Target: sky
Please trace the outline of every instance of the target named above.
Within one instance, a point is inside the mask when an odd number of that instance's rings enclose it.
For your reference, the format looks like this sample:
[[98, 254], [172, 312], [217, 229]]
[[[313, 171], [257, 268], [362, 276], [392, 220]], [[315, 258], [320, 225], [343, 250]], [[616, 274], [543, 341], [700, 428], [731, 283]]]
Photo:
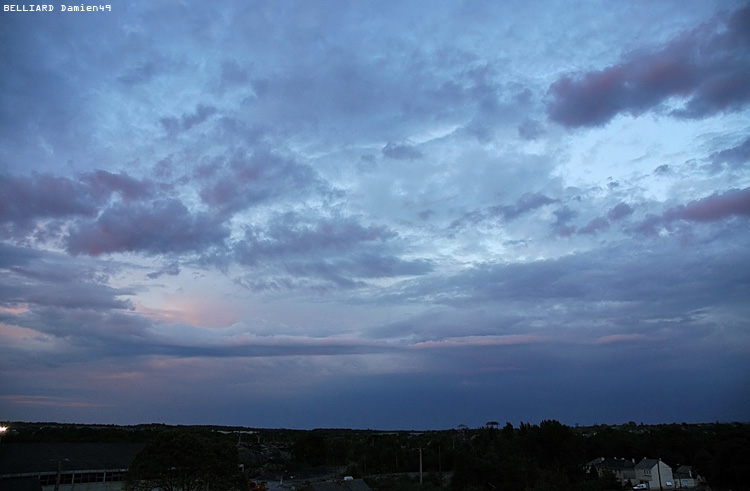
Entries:
[[555, 419], [569, 425], [734, 421], [750, 421], [750, 7], [737, 0], [583, 1], [269, 1], [121, 0], [102, 11], [23, 11], [24, 5], [0, 11], [0, 420], [117, 424], [162, 423], [297, 428], [439, 429]]

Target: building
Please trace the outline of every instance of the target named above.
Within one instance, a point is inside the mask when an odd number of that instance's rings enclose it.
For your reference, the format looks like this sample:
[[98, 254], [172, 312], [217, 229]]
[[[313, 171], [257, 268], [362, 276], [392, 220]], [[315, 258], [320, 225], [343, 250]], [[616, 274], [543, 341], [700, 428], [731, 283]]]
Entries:
[[691, 466], [681, 465], [674, 471], [675, 486], [678, 488], [689, 488], [694, 487], [698, 485], [701, 479], [695, 472]]
[[592, 469], [595, 469], [599, 477], [603, 477], [608, 472], [612, 473], [622, 485], [632, 485], [635, 481], [635, 464], [632, 460], [612, 458], [609, 459], [602, 457], [593, 460], [584, 466], [585, 472], [591, 472]]
[[645, 484], [648, 489], [671, 490], [675, 488], [672, 470], [669, 466], [659, 459], [649, 459], [645, 458], [635, 465], [635, 479], [634, 484]]
[[343, 479], [345, 480], [326, 481], [308, 484], [300, 488], [301, 491], [371, 491], [371, 489], [364, 480], [360, 479]]
[[0, 445], [0, 490], [6, 491], [33, 489], [45, 491], [54, 491], [59, 479], [59, 491], [120, 491], [125, 473], [137, 454], [146, 445], [141, 443], [16, 443]]

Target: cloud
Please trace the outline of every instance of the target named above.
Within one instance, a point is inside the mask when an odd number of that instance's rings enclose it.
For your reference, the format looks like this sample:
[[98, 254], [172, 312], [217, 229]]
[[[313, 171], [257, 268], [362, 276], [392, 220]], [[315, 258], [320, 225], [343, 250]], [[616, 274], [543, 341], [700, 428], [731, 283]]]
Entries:
[[82, 175], [80, 181], [88, 185], [91, 195], [98, 198], [97, 202], [102, 202], [108, 199], [114, 193], [119, 193], [125, 201], [132, 201], [151, 198], [154, 194], [156, 190], [155, 183], [147, 179], [136, 179], [122, 172], [116, 174], [103, 170], [97, 170]]
[[133, 295], [134, 291], [129, 288], [115, 288], [106, 284], [113, 272], [108, 265], [95, 266], [84, 262], [73, 261], [66, 255], [0, 243], [0, 270], [4, 272], [0, 279], [0, 304], [7, 306], [20, 305], [29, 305], [50, 308], [58, 308], [108, 310], [130, 309], [132, 305], [121, 297]]
[[735, 189], [729, 190], [721, 194], [717, 193], [702, 199], [690, 202], [686, 205], [677, 206], [666, 211], [663, 216], [664, 220], [668, 222], [676, 220], [682, 220], [702, 222], [712, 222], [735, 216], [741, 216], [750, 217], [750, 188], [746, 188], [741, 190]]
[[[62, 225], [72, 219], [82, 219], [95, 217], [114, 195], [118, 194], [123, 201], [130, 202], [147, 200], [153, 197], [157, 191], [157, 184], [147, 179], [140, 180], [133, 178], [122, 172], [115, 174], [102, 169], [82, 174], [75, 178], [60, 177], [47, 174], [33, 174], [27, 177], [0, 175], [0, 224], [6, 236], [21, 240], [36, 230], [36, 238], [45, 237], [40, 231], [45, 229], [49, 230], [62, 229]], [[44, 222], [52, 219], [51, 223]]]
[[537, 121], [530, 120], [526, 120], [518, 126], [518, 134], [522, 139], [527, 140], [535, 140], [539, 138], [544, 135], [544, 130], [541, 124]]
[[176, 199], [162, 199], [152, 203], [114, 204], [103, 211], [96, 221], [82, 223], [71, 230], [66, 240], [68, 252], [74, 255], [82, 254], [97, 255], [120, 252], [142, 252], [152, 254], [184, 253], [189, 252], [200, 253], [212, 247], [222, 245], [224, 240], [229, 236], [229, 229], [214, 217], [205, 213], [191, 213], [183, 203]]
[[193, 113], [189, 113], [183, 114], [180, 118], [172, 117], [162, 118], [160, 121], [163, 127], [168, 133], [172, 134], [189, 130], [193, 127], [206, 121], [211, 116], [217, 112], [217, 107], [199, 104]]
[[388, 158], [400, 160], [411, 160], [423, 158], [423, 153], [418, 150], [414, 145], [403, 143], [405, 144], [396, 144], [392, 142], [388, 142], [382, 149], [382, 154]]
[[722, 164], [727, 164], [731, 167], [738, 168], [748, 165], [750, 162], [750, 137], [749, 137], [738, 145], [734, 147], [713, 153], [711, 157], [714, 166], [719, 166]]
[[639, 115], [658, 106], [673, 97], [685, 101], [685, 106], [670, 113], [677, 118], [700, 118], [721, 112], [738, 110], [750, 102], [750, 86], [746, 82], [750, 77], [750, 56], [747, 49], [750, 38], [750, 6], [734, 12], [724, 23], [718, 19], [683, 34], [659, 49], [629, 53], [616, 64], [601, 70], [584, 73], [576, 76], [565, 75], [549, 87], [550, 100], [547, 108], [550, 119], [568, 128], [602, 126], [619, 114]]
[[515, 345], [537, 343], [547, 341], [543, 337], [535, 335], [502, 335], [498, 336], [461, 336], [431, 341], [417, 342], [410, 347], [421, 349], [448, 348], [463, 347], [503, 346], [511, 346]]
[[603, 217], [596, 217], [590, 221], [587, 225], [579, 229], [577, 233], [588, 234], [596, 234], [599, 232], [608, 230], [610, 227], [609, 221]]
[[571, 235], [575, 232], [575, 227], [567, 224], [579, 214], [579, 213], [566, 205], [558, 209], [553, 212], [556, 218], [555, 222], [551, 224], [554, 235], [562, 237], [567, 237]]
[[650, 339], [646, 335], [638, 333], [630, 333], [628, 334], [613, 334], [601, 337], [596, 340], [596, 344], [630, 343], [641, 342], [646, 342]]
[[18, 395], [1, 395], [0, 399], [6, 400], [12, 404], [24, 406], [46, 406], [60, 408], [86, 408], [90, 407], [97, 408], [111, 406], [108, 404], [94, 403], [87, 401], [81, 401], [71, 400], [67, 398], [46, 396]]
[[288, 196], [301, 197], [315, 190], [327, 192], [326, 186], [312, 167], [278, 155], [272, 152], [258, 150], [248, 154], [243, 151], [236, 151], [227, 161], [214, 165], [210, 176], [204, 178], [200, 192], [200, 196], [204, 203], [217, 209], [223, 214], [232, 214], [269, 200]]
[[506, 205], [494, 205], [481, 209], [472, 210], [464, 213], [461, 217], [452, 221], [449, 227], [453, 229], [469, 224], [477, 224], [490, 219], [498, 217], [506, 222], [514, 220], [537, 209], [553, 203], [559, 202], [559, 200], [547, 197], [546, 195], [539, 193], [526, 192], [519, 197], [514, 204]]
[[559, 201], [548, 197], [540, 193], [527, 193], [521, 195], [518, 199], [515, 204], [511, 205], [495, 206], [489, 208], [489, 213], [500, 215], [505, 220], [512, 220], [528, 212], [546, 205]]
[[117, 80], [126, 86], [130, 88], [135, 86], [147, 84], [160, 75], [165, 73], [174, 64], [166, 58], [159, 55], [151, 56], [147, 59], [139, 62], [134, 66], [129, 67], [117, 76]]
[[178, 262], [172, 262], [165, 265], [161, 268], [157, 270], [146, 275], [150, 279], [156, 279], [164, 275], [176, 276], [180, 274], [181, 270]]
[[722, 193], [715, 193], [710, 196], [690, 202], [685, 205], [680, 205], [669, 208], [660, 215], [649, 214], [635, 226], [634, 230], [641, 234], [655, 236], [664, 228], [670, 229], [675, 222], [707, 223], [720, 221], [735, 217], [750, 217], [750, 188], [743, 189], [731, 189]]
[[0, 221], [6, 234], [16, 235], [15, 229], [19, 229], [24, 234], [36, 225], [37, 220], [61, 218], [66, 218], [70, 216], [95, 216], [101, 199], [93, 199], [89, 188], [80, 182], [66, 177], [58, 177], [44, 174], [27, 177], [16, 177], [5, 175], [0, 175]]
[[381, 243], [397, 236], [395, 232], [383, 226], [363, 226], [351, 217], [330, 219], [320, 218], [311, 220], [294, 213], [286, 213], [275, 217], [266, 227], [247, 227], [244, 240], [237, 243], [235, 249], [237, 259], [243, 264], [252, 264], [261, 259], [302, 256], [314, 253], [316, 257], [331, 255], [347, 254], [358, 246]]
[[[364, 286], [360, 279], [420, 275], [428, 273], [435, 267], [430, 261], [422, 259], [406, 260], [398, 257], [398, 245], [392, 243], [399, 234], [385, 226], [360, 224], [354, 217], [309, 217], [291, 212], [275, 216], [265, 225], [248, 226], [243, 239], [233, 245], [233, 257], [240, 264], [258, 268], [251, 277], [240, 279], [241, 284], [253, 290], [273, 290], [306, 287], [320, 288], [327, 284], [342, 288], [350, 288]], [[299, 278], [307, 278], [324, 283], [299, 283]]]
[[628, 216], [632, 215], [634, 211], [632, 207], [625, 203], [621, 202], [608, 211], [607, 218], [612, 221], [618, 221], [623, 219]]

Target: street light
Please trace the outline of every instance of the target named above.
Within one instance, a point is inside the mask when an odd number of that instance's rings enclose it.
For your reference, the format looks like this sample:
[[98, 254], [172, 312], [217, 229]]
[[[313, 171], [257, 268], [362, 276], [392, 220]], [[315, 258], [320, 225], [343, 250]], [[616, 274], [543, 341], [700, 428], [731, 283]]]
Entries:
[[0, 426], [0, 443], [3, 435], [7, 432], [8, 428], [7, 426]]

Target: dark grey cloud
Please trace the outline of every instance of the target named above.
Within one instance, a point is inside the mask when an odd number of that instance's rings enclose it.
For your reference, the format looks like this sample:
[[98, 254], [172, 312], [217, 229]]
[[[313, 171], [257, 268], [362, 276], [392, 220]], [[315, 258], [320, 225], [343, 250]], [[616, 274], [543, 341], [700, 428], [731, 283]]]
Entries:
[[491, 219], [499, 218], [505, 221], [512, 221], [523, 215], [531, 212], [539, 208], [558, 202], [559, 200], [551, 198], [541, 193], [531, 192], [527, 192], [522, 194], [513, 204], [505, 205], [495, 205], [487, 207], [483, 209], [472, 210], [464, 213], [460, 218], [456, 219], [449, 226], [453, 229], [472, 224], [476, 224]]
[[211, 116], [217, 112], [217, 108], [209, 105], [198, 104], [194, 112], [184, 114], [180, 117], [167, 117], [160, 120], [162, 126], [168, 133], [173, 134], [178, 132], [187, 131], [193, 127], [206, 121]]
[[233, 245], [232, 258], [240, 264], [256, 268], [252, 278], [244, 277], [238, 281], [251, 290], [284, 290], [296, 288], [308, 288], [319, 289], [363, 287], [367, 285], [362, 281], [376, 278], [421, 275], [431, 272], [435, 265], [426, 259], [402, 259], [399, 255], [398, 233], [386, 226], [360, 223], [356, 217], [346, 216], [323, 217], [289, 212], [275, 216], [267, 223], [247, 227], [244, 238]]
[[114, 193], [118, 193], [126, 201], [130, 201], [148, 199], [154, 196], [157, 190], [156, 183], [148, 179], [137, 179], [130, 176], [123, 172], [114, 173], [103, 170], [97, 170], [92, 172], [84, 174], [80, 177], [80, 181], [88, 185], [90, 194], [98, 199], [98, 202], [106, 201]]
[[662, 176], [667, 175], [671, 173], [671, 169], [669, 165], [667, 164], [664, 164], [660, 165], [654, 169], [654, 174]]
[[181, 269], [178, 262], [172, 262], [165, 265], [157, 270], [147, 274], [146, 276], [150, 279], [156, 279], [164, 275], [175, 276], [180, 275]]
[[386, 278], [404, 276], [420, 276], [432, 272], [435, 266], [429, 260], [416, 260], [408, 261], [395, 256], [372, 253], [361, 253], [351, 255], [341, 258], [324, 261], [300, 261], [284, 262], [284, 270], [295, 278], [305, 277], [329, 283], [339, 288], [350, 288], [367, 286], [364, 280], [379, 278]]
[[346, 254], [361, 246], [378, 245], [398, 235], [387, 227], [374, 225], [364, 226], [351, 217], [324, 218], [309, 220], [295, 213], [286, 213], [276, 217], [267, 227], [248, 227], [243, 241], [237, 243], [235, 247], [236, 256], [239, 262], [245, 264], [253, 264], [262, 259], [286, 257], [291, 258], [301, 255], [313, 254], [319, 256]]
[[554, 235], [565, 237], [572, 235], [576, 230], [574, 226], [569, 225], [569, 222], [578, 216], [578, 212], [566, 205], [552, 212], [556, 218], [555, 222], [551, 224], [551, 227]]
[[506, 220], [512, 220], [523, 214], [533, 210], [559, 201], [548, 197], [540, 193], [525, 193], [518, 198], [515, 204], [511, 205], [494, 206], [489, 208], [489, 213], [502, 216]]
[[25, 229], [33, 226], [38, 219], [59, 218], [74, 216], [94, 216], [97, 212], [97, 206], [102, 200], [94, 200], [88, 188], [82, 183], [70, 178], [47, 175], [34, 175], [30, 177], [18, 177], [6, 175], [0, 175], [0, 222], [4, 227], [13, 226]]
[[230, 59], [228, 60], [224, 60], [221, 65], [220, 76], [220, 83], [221, 87], [234, 86], [243, 86], [248, 85], [251, 80], [250, 71], [241, 65], [234, 59]]
[[608, 230], [610, 227], [610, 223], [606, 218], [602, 217], [597, 217], [590, 220], [588, 224], [578, 230], [578, 233], [587, 234], [596, 234], [600, 232]]
[[[23, 241], [33, 231], [38, 239], [44, 235], [38, 230], [34, 231], [35, 227], [43, 227], [50, 230], [58, 229], [61, 234], [61, 224], [70, 219], [79, 219], [94, 218], [115, 194], [127, 203], [152, 199], [159, 190], [157, 184], [147, 179], [136, 179], [123, 172], [115, 174], [102, 169], [82, 174], [75, 178], [62, 177], [46, 174], [34, 174], [27, 176], [0, 175], [0, 226], [6, 235]], [[54, 222], [44, 224], [45, 219]]]
[[134, 65], [127, 68], [121, 74], [117, 76], [117, 80], [129, 88], [139, 85], [149, 83], [155, 78], [167, 72], [174, 63], [161, 55], [155, 54], [145, 59], [137, 61]]
[[518, 134], [522, 139], [527, 140], [536, 140], [544, 134], [544, 130], [541, 124], [537, 121], [530, 120], [526, 120], [518, 126]]
[[82, 254], [97, 255], [121, 252], [137, 252], [150, 254], [191, 253], [201, 253], [212, 247], [221, 246], [229, 234], [229, 229], [215, 217], [205, 213], [193, 213], [178, 199], [162, 199], [151, 203], [115, 204], [105, 209], [95, 221], [81, 223], [74, 227], [66, 239], [68, 252], [74, 255]]
[[631, 206], [623, 202], [621, 202], [611, 209], [609, 211], [607, 214], [607, 218], [612, 221], [618, 221], [623, 219], [628, 216], [632, 215], [634, 211]]
[[92, 265], [73, 262], [65, 255], [5, 244], [0, 244], [0, 255], [3, 259], [0, 263], [0, 269], [3, 273], [0, 277], [0, 304], [7, 307], [22, 305], [50, 308], [108, 310], [130, 309], [132, 305], [128, 300], [121, 298], [134, 294], [133, 289], [112, 287], [106, 284], [112, 273], [102, 266], [96, 268]]
[[723, 164], [727, 164], [732, 168], [738, 168], [746, 166], [750, 163], [750, 137], [749, 137], [738, 145], [730, 148], [713, 153], [711, 157], [714, 166], [718, 167]]
[[395, 256], [391, 255], [368, 253], [357, 254], [343, 261], [340, 266], [343, 270], [348, 271], [354, 276], [365, 278], [372, 278], [406, 276], [423, 275], [434, 271], [434, 265], [432, 261], [425, 259], [405, 260]]
[[[543, 313], [544, 321], [550, 327], [587, 322], [584, 310], [600, 302], [614, 302], [596, 315], [596, 326], [604, 321], [634, 327], [645, 327], [644, 318], [672, 319], [704, 308], [713, 309], [721, 305], [731, 305], [736, 308], [744, 304], [743, 296], [750, 281], [750, 269], [735, 267], [750, 259], [750, 252], [742, 245], [748, 238], [747, 231], [738, 229], [733, 234], [734, 242], [720, 248], [707, 244], [694, 246], [690, 254], [684, 254], [680, 241], [674, 241], [655, 251], [650, 244], [636, 245], [629, 241], [594, 250], [552, 259], [519, 264], [487, 263], [478, 265], [451, 276], [419, 278], [411, 282], [400, 292], [401, 298], [410, 302], [420, 300], [472, 310], [502, 300], [504, 313], [514, 308], [529, 319], [529, 305], [566, 305], [568, 314], [549, 312], [549, 316]], [[633, 315], [633, 305], [638, 305], [638, 315]]]
[[551, 98], [547, 109], [550, 119], [569, 128], [597, 126], [603, 125], [619, 114], [639, 115], [658, 106], [673, 97], [685, 100], [684, 108], [672, 111], [672, 115], [679, 118], [700, 118], [721, 112], [739, 110], [750, 102], [750, 87], [746, 82], [750, 77], [750, 56], [747, 51], [750, 40], [750, 6], [734, 12], [728, 19], [717, 19], [679, 36], [662, 47], [649, 52], [640, 50], [627, 55], [617, 64], [598, 71], [592, 71], [575, 76], [566, 75], [551, 85], [549, 90]]
[[423, 154], [414, 146], [406, 143], [398, 144], [389, 141], [382, 149], [382, 154], [389, 158], [400, 160], [412, 160], [422, 158]]
[[271, 199], [292, 195], [300, 197], [315, 191], [328, 192], [327, 186], [312, 167], [267, 151], [260, 150], [249, 153], [239, 150], [228, 158], [212, 165], [208, 170], [210, 177], [198, 176], [202, 181], [200, 193], [202, 201], [224, 214], [232, 214]]

